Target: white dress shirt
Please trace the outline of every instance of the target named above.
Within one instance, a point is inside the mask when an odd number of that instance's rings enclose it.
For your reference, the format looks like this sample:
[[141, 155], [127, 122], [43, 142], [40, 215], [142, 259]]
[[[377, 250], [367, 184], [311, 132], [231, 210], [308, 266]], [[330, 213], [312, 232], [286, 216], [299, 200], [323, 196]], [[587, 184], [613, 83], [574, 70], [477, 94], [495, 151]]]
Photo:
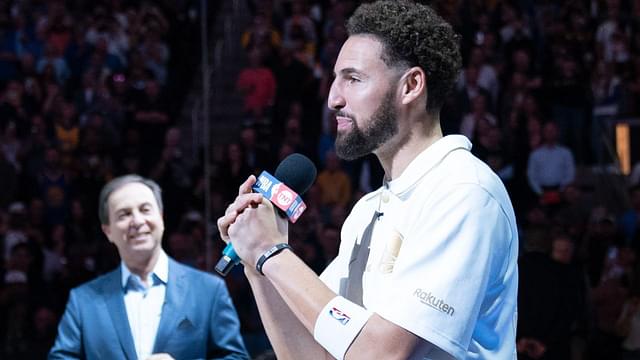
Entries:
[[168, 279], [168, 258], [165, 252], [161, 251], [157, 262], [153, 270], [149, 275], [149, 285], [145, 284], [138, 275], [132, 273], [124, 263], [121, 263], [122, 275], [122, 284], [124, 292], [124, 300], [130, 328], [134, 343], [136, 352], [138, 359], [145, 359], [152, 354], [157, 332], [161, 317], [163, 304], [165, 299], [166, 287]]

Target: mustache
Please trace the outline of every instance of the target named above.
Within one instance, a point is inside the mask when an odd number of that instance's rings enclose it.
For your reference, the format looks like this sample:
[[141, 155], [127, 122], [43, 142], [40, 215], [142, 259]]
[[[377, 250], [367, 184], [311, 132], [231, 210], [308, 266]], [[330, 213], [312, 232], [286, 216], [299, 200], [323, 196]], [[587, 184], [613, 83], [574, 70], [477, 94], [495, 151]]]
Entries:
[[334, 114], [335, 117], [343, 117], [351, 119], [353, 121], [355, 121], [355, 116], [346, 112], [342, 110], [338, 110], [340, 111], [336, 111]]

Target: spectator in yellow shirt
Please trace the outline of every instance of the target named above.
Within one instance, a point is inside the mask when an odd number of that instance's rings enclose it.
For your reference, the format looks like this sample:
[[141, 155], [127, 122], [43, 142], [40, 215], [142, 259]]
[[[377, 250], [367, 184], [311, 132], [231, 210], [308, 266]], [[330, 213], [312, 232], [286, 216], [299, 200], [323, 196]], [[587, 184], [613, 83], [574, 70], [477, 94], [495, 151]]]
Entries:
[[352, 194], [351, 181], [348, 175], [341, 167], [340, 161], [333, 150], [329, 150], [326, 154], [324, 169], [318, 174], [317, 183], [320, 187], [322, 192], [321, 202], [323, 206], [331, 206], [338, 205], [344, 208], [350, 202]]

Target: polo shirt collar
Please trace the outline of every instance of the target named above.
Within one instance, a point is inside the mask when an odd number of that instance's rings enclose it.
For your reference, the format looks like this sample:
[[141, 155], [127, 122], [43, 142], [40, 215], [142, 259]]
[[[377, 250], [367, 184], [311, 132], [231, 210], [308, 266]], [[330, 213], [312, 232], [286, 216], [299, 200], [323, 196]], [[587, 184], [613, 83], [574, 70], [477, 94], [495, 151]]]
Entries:
[[393, 194], [400, 195], [410, 189], [424, 176], [447, 156], [451, 152], [458, 149], [462, 149], [470, 151], [472, 146], [471, 142], [464, 135], [448, 135], [438, 140], [424, 150], [414, 159], [411, 162], [398, 178], [392, 180], [386, 183], [386, 186]]
[[[158, 259], [152, 271], [148, 276], [156, 276], [162, 283], [166, 284], [168, 281], [168, 274], [169, 266], [168, 257], [166, 253], [161, 249]], [[122, 288], [126, 290], [130, 276], [134, 275], [122, 260], [121, 262], [121, 280]]]

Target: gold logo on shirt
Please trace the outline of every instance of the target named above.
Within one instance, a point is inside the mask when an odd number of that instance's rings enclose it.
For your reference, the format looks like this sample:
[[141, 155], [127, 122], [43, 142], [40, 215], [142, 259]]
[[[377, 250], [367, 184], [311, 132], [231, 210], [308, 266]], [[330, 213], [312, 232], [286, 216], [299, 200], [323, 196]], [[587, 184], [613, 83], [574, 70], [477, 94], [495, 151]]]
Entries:
[[384, 274], [389, 274], [393, 272], [394, 266], [402, 244], [403, 238], [401, 234], [397, 231], [393, 230], [389, 239], [386, 244], [385, 249], [382, 255], [381, 260], [378, 266], [379, 271]]

